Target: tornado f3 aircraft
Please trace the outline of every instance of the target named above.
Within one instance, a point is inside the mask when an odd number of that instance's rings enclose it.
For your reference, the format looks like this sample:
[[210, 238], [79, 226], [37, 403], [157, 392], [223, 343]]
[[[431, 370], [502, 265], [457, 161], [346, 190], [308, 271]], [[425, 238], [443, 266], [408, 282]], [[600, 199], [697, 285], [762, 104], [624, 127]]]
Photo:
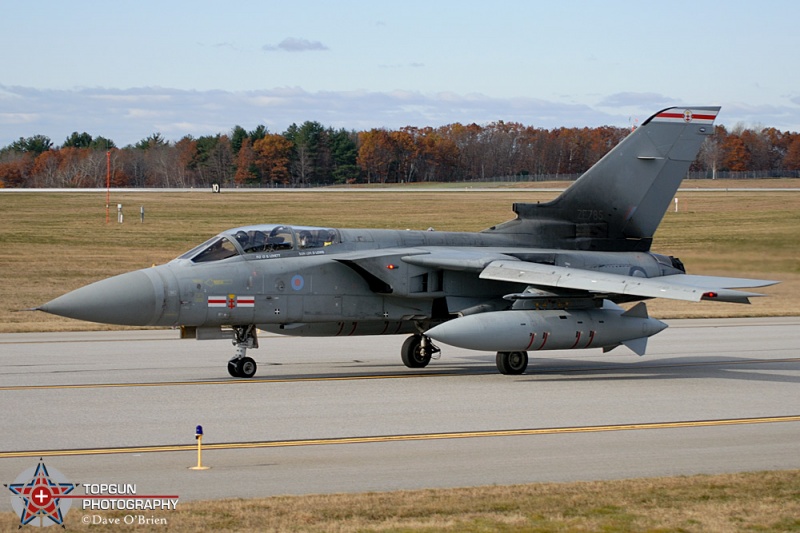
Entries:
[[[748, 303], [755, 294], [737, 289], [772, 285], [774, 281], [688, 275], [679, 259], [650, 252], [653, 235], [704, 139], [712, 133], [719, 106], [663, 109], [646, 120], [556, 199], [546, 203], [514, 203], [516, 218], [477, 233], [354, 229], [266, 224], [235, 228], [222, 233], [166, 264], [119, 275], [75, 290], [36, 308], [57, 315], [107, 324], [180, 327], [184, 338], [231, 339], [236, 351], [227, 368], [233, 377], [250, 378], [256, 373], [256, 362], [245, 352], [258, 347], [257, 330], [296, 336], [342, 336], [410, 334], [401, 349], [402, 362], [409, 368], [424, 368], [440, 350], [432, 341], [475, 350], [496, 352], [496, 365], [502, 374], [521, 374], [527, 369], [529, 351], [599, 348], [608, 351], [622, 344], [642, 356], [648, 339], [667, 325], [649, 316], [643, 299], [660, 298]], [[616, 304], [639, 301], [626, 311]]]

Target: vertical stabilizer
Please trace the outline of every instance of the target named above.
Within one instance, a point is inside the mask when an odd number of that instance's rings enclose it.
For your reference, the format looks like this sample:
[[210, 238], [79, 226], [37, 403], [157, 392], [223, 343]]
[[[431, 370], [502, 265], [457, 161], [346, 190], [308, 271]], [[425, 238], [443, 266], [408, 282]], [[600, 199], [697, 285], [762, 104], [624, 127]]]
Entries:
[[661, 111], [650, 117], [586, 172], [569, 188], [553, 201], [542, 204], [514, 204], [518, 219], [497, 227], [494, 231], [510, 233], [532, 233], [544, 240], [543, 244], [579, 249], [618, 250], [648, 250], [653, 236], [689, 167], [696, 157], [704, 140], [714, 132], [713, 123], [721, 107], [673, 107]]

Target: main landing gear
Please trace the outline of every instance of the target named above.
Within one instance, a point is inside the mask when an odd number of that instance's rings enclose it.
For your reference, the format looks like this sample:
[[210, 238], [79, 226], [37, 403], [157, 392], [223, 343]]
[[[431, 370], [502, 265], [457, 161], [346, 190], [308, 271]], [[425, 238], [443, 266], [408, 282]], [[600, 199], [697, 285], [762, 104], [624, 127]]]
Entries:
[[526, 351], [518, 351], [516, 352], [497, 352], [496, 357], [496, 364], [500, 373], [508, 375], [516, 375], [524, 373], [528, 364], [528, 355]]
[[[407, 338], [403, 344], [401, 350], [401, 354], [402, 360], [406, 367], [411, 368], [423, 368], [427, 366], [434, 355], [442, 351], [431, 342], [430, 338], [424, 335], [416, 334]], [[526, 351], [516, 351], [512, 352], [497, 352], [496, 357], [496, 364], [500, 373], [507, 375], [516, 375], [523, 374], [527, 368], [528, 362], [528, 355]]]
[[227, 363], [228, 372], [232, 377], [247, 378], [251, 378], [256, 374], [257, 368], [256, 362], [251, 358], [246, 356], [246, 350], [249, 348], [258, 348], [258, 342], [254, 325], [233, 327], [234, 335], [233, 345], [236, 347], [236, 355]]
[[411, 368], [422, 368], [427, 366], [433, 355], [442, 352], [439, 348], [432, 343], [429, 337], [419, 334], [408, 337], [401, 347], [401, 358], [406, 367]]

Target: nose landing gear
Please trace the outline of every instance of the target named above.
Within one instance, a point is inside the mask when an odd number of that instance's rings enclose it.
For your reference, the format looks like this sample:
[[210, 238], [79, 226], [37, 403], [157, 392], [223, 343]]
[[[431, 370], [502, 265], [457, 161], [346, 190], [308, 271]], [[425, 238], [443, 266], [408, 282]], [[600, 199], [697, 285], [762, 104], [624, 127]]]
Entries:
[[251, 378], [256, 374], [257, 368], [256, 361], [246, 355], [247, 348], [258, 348], [258, 343], [255, 326], [250, 324], [249, 326], [233, 326], [234, 336], [233, 344], [236, 348], [236, 355], [227, 363], [228, 372], [232, 377], [247, 378]]

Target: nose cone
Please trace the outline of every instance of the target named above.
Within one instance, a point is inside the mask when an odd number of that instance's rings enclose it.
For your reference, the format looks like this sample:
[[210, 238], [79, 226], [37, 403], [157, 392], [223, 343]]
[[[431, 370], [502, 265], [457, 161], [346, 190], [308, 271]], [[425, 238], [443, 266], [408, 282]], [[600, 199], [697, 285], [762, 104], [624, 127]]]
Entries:
[[425, 332], [426, 335], [433, 339], [450, 345], [468, 349], [492, 349], [486, 347], [487, 343], [493, 346], [497, 344], [499, 336], [493, 331], [487, 331], [494, 323], [489, 316], [489, 321], [476, 320], [477, 315], [472, 315], [451, 320], [436, 326]]
[[39, 307], [41, 311], [61, 316], [87, 321], [110, 324], [139, 326], [152, 325], [158, 320], [163, 310], [164, 298], [164, 284], [155, 275], [156, 282], [143, 270], [123, 274], [88, 285], [59, 297]]
[[452, 342], [461, 334], [460, 328], [454, 328], [452, 324], [456, 319], [436, 326], [426, 331], [425, 335], [437, 341], [452, 345]]
[[647, 325], [649, 329], [648, 336], [654, 335], [662, 331], [668, 327], [666, 323], [650, 317], [647, 321]]

